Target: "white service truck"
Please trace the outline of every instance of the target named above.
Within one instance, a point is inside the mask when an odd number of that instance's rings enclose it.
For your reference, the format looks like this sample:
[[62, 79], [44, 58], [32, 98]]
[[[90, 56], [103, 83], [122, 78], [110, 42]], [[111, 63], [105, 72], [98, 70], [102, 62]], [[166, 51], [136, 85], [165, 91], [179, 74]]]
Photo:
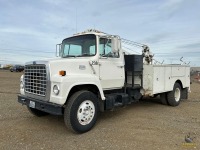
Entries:
[[[49, 114], [64, 115], [64, 121], [67, 127], [73, 131], [80, 133], [89, 131], [95, 124], [97, 120], [98, 113], [107, 110], [111, 110], [115, 107], [119, 106], [123, 106], [139, 100], [144, 96], [152, 97], [160, 94], [160, 99], [163, 104], [173, 106], [179, 105], [181, 99], [187, 99], [190, 86], [190, 67], [187, 65], [152, 65], [153, 57], [146, 45], [144, 45], [120, 38], [119, 36], [107, 34], [96, 30], [91, 29], [74, 35], [71, 37], [64, 39], [61, 44], [57, 45], [58, 50], [55, 52], [60, 55], [58, 58], [39, 61], [34, 61], [26, 63], [24, 73], [21, 77], [20, 91], [20, 95], [18, 95], [18, 102], [26, 106], [31, 113], [37, 116], [43, 116]], [[129, 44], [135, 44], [143, 47], [142, 55], [129, 54], [122, 49], [122, 43]]]

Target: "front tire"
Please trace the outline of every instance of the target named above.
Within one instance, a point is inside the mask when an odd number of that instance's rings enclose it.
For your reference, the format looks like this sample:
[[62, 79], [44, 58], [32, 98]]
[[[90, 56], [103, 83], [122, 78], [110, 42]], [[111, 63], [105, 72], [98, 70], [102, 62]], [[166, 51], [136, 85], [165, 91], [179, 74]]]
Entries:
[[96, 95], [89, 91], [78, 91], [71, 96], [67, 103], [64, 113], [64, 121], [66, 126], [71, 130], [78, 133], [83, 133], [89, 131], [95, 124], [97, 120], [98, 112], [98, 100], [96, 96]]
[[167, 95], [167, 100], [169, 105], [172, 106], [178, 106], [180, 104], [181, 98], [181, 94], [182, 90], [180, 84], [179, 83], [175, 83], [174, 86], [173, 91], [168, 92]]

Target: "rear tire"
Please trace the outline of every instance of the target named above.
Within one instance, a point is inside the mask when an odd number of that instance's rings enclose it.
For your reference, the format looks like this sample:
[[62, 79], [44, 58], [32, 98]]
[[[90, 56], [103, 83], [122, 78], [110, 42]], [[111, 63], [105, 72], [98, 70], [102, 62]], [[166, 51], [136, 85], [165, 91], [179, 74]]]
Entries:
[[78, 91], [71, 96], [67, 103], [66, 107], [64, 111], [64, 121], [66, 126], [71, 130], [78, 133], [83, 133], [89, 131], [95, 124], [96, 123], [99, 109], [98, 106], [98, 100], [96, 96], [96, 95], [89, 91]]
[[175, 83], [174, 86], [173, 91], [168, 92], [167, 95], [167, 100], [169, 105], [172, 106], [178, 106], [180, 104], [181, 98], [181, 94], [182, 90], [180, 84], [179, 83]]
[[27, 107], [30, 113], [34, 115], [35, 116], [40, 117], [48, 115], [50, 113], [45, 112], [32, 108], [31, 109], [28, 105]]

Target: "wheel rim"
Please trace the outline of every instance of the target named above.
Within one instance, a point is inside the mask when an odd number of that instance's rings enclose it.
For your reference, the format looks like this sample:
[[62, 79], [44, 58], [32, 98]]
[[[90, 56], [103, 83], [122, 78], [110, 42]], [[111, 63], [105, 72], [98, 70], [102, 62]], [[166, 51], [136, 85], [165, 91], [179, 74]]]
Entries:
[[180, 99], [181, 93], [180, 94], [180, 90], [181, 89], [177, 88], [176, 87], [174, 95], [175, 96], [175, 100], [177, 103]]
[[82, 102], [79, 107], [77, 112], [77, 116], [78, 120], [81, 125], [86, 125], [88, 124], [93, 120], [95, 112], [95, 107], [92, 101], [88, 100], [86, 100]]

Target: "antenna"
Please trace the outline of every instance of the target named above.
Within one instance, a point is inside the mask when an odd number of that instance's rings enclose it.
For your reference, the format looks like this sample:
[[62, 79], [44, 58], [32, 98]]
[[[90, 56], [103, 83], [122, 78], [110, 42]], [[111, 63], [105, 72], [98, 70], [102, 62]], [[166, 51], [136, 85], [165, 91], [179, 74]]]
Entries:
[[76, 10], [76, 18], [75, 16], [76, 20], [76, 34], [77, 32], [77, 7]]

